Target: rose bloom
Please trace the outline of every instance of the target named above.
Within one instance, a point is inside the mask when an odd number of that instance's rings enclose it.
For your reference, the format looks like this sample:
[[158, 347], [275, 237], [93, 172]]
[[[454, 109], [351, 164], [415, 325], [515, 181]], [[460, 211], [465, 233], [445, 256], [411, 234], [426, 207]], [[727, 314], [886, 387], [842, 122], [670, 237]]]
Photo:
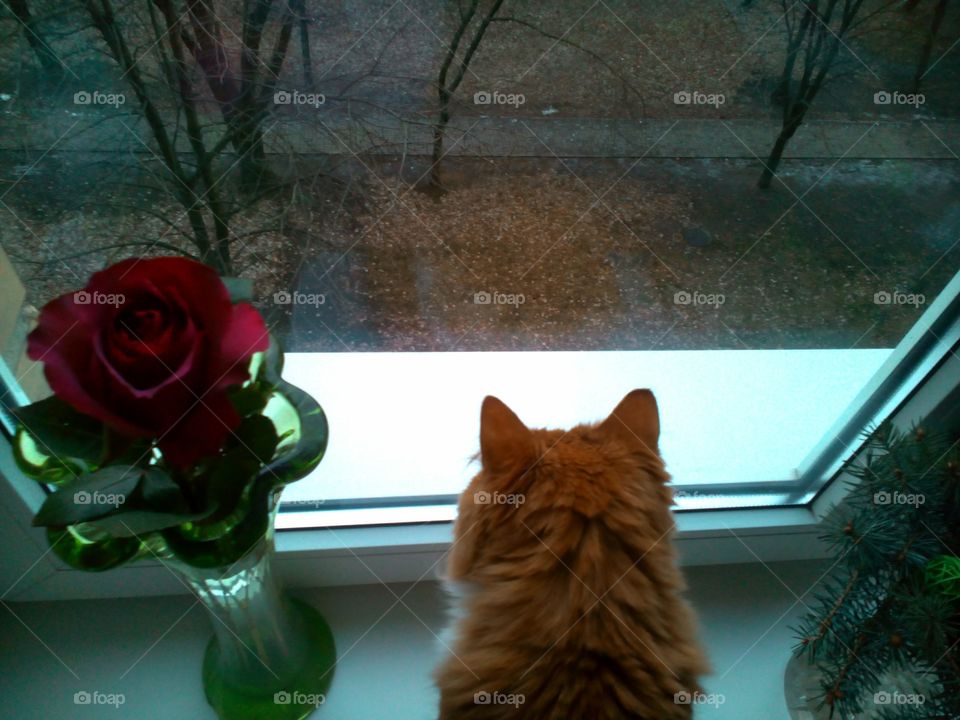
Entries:
[[213, 269], [197, 261], [176, 257], [125, 260], [93, 275], [83, 290], [63, 295], [43, 306], [38, 327], [28, 336], [28, 357], [44, 363], [45, 378], [56, 395], [80, 412], [97, 418], [120, 434], [157, 440], [166, 460], [175, 467], [188, 467], [204, 456], [216, 454], [241, 419], [228, 398], [227, 389], [248, 380], [250, 356], [269, 347], [268, 331], [260, 314], [249, 303], [232, 304], [226, 287]]

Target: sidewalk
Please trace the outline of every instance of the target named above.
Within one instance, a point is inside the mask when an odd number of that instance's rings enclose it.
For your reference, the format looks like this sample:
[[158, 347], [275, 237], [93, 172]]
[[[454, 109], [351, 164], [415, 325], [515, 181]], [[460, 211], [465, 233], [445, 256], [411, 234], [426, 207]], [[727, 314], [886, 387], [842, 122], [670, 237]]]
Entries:
[[[766, 156], [781, 127], [775, 119], [656, 119], [641, 121], [605, 118], [454, 116], [446, 136], [445, 152], [452, 156], [526, 157], [693, 158], [753, 159]], [[960, 159], [960, 120], [905, 120], [880, 117], [875, 121], [813, 121], [803, 125], [788, 145], [784, 157], [798, 159]], [[327, 112], [322, 108], [294, 115], [281, 112], [265, 121], [267, 153], [329, 154], [336, 155], [355, 153], [422, 156], [430, 153], [433, 128], [422, 122], [405, 122], [391, 116], [366, 115], [352, 118]], [[0, 162], [5, 152], [46, 151], [54, 145], [56, 151], [145, 153], [154, 144], [143, 121], [129, 115], [113, 119], [94, 112], [71, 113], [41, 125], [31, 124], [27, 116], [6, 117], [3, 121], [9, 128], [0, 144]], [[204, 133], [209, 147], [216, 141], [216, 134]], [[180, 150], [189, 152], [183, 132]], [[19, 144], [29, 138], [29, 149]]]
[[[456, 118], [446, 137], [445, 150], [452, 156], [551, 157], [592, 157], [713, 158], [752, 159], [766, 156], [781, 128], [774, 120], [638, 120], [594, 118]], [[803, 159], [957, 159], [960, 154], [960, 122], [951, 120], [879, 121], [816, 121], [802, 126], [787, 147], [784, 157]], [[320, 132], [292, 133], [285, 127], [285, 138], [296, 152], [344, 154], [346, 144], [357, 150], [363, 145], [350, 141], [357, 131], [326, 121], [317, 128]], [[432, 137], [428, 127], [409, 126], [406, 141], [408, 155], [426, 154]], [[398, 155], [404, 149], [404, 129], [379, 126], [379, 140], [388, 146], [379, 152]]]

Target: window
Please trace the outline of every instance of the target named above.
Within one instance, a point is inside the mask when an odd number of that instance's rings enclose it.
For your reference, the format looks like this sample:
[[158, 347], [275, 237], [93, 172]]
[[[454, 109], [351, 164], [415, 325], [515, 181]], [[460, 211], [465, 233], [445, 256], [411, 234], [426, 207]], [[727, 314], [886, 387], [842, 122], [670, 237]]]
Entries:
[[954, 351], [957, 337], [960, 248], [956, 116], [960, 101], [960, 14], [953, 8], [937, 22], [932, 4], [872, 3], [849, 28], [827, 13], [805, 24], [806, 4], [763, 0], [739, 3], [398, 3], [296, 4], [244, 16], [241, 3], [221, 0], [212, 13], [164, 19], [147, 5], [113, 5], [114, 15], [37, 0], [0, 22], [10, 41], [0, 53], [0, 112], [13, 142], [0, 149], [0, 239], [10, 262], [2, 277], [5, 309], [1, 322], [7, 405], [44, 391], [36, 369], [22, 363], [22, 340], [32, 309], [82, 284], [92, 271], [120, 257], [186, 253], [255, 282], [256, 302], [288, 350], [286, 375], [322, 403], [332, 424], [328, 455], [315, 473], [286, 491], [278, 525], [291, 528], [450, 520], [456, 496], [474, 470], [480, 400], [497, 394], [530, 425], [561, 426], [601, 419], [633, 387], [652, 387], [664, 419], [662, 449], [684, 510], [808, 504], [856, 448], [860, 432], [895, 411]]

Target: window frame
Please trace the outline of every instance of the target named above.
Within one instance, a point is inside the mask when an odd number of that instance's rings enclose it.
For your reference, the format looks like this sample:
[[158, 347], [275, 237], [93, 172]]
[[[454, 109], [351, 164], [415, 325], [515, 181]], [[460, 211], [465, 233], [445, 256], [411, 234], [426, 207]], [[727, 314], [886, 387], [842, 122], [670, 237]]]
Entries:
[[[811, 457], [807, 470], [857, 459], [863, 451], [862, 441], [851, 451], [848, 443], [830, 442], [831, 435], [862, 436], [863, 430], [888, 416], [898, 429], [907, 430], [923, 417], [951, 432], [960, 432], [960, 281], [959, 271], [830, 431]], [[442, 574], [442, 559], [452, 541], [452, 515], [444, 520], [341, 527], [319, 527], [276, 531], [278, 569], [290, 586], [328, 586], [433, 580]], [[0, 503], [11, 521], [0, 525], [0, 539], [6, 552], [2, 579], [7, 587], [0, 599], [5, 601], [124, 597], [186, 593], [188, 589], [161, 563], [144, 560], [103, 573], [89, 573], [66, 567], [50, 553], [43, 530], [30, 524], [45, 495], [43, 489], [16, 469], [8, 436], [0, 432]], [[821, 526], [849, 491], [850, 476], [841, 469], [799, 495], [795, 502], [777, 506], [675, 510], [677, 529], [675, 540], [683, 566], [825, 558], [828, 550], [819, 538]], [[0, 380], [18, 405], [27, 401], [4, 362], [0, 362]], [[716, 494], [717, 485], [701, 488]], [[428, 507], [433, 498], [419, 498]], [[697, 488], [684, 485], [681, 489], [690, 492]], [[445, 503], [434, 507], [454, 507]]]

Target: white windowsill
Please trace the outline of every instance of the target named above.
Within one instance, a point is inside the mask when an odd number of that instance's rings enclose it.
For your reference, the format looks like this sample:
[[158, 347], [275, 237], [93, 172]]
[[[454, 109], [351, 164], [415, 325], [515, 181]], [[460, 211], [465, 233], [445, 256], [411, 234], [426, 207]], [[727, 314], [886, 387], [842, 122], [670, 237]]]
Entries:
[[[12, 611], [0, 613], [0, 629], [7, 650], [0, 662], [0, 694], [9, 717], [72, 720], [89, 717], [165, 720], [169, 718], [216, 719], [203, 697], [200, 672], [203, 650], [211, 631], [209, 619], [191, 597], [175, 597], [13, 604]], [[438, 695], [430, 676], [443, 650], [436, 638], [447, 623], [446, 600], [437, 584], [424, 582], [415, 586], [399, 584], [301, 590], [296, 593], [322, 611], [334, 633], [340, 660], [324, 706], [313, 716], [318, 720], [423, 720], [436, 717]], [[809, 590], [828, 566], [815, 562], [762, 564], [752, 564], [692, 569], [686, 573], [690, 587], [688, 595], [699, 616], [700, 634], [714, 669], [704, 680], [705, 691], [724, 695], [724, 704], [697, 706], [694, 717], [711, 720], [778, 719], [787, 717], [783, 688], [784, 671], [794, 640], [791, 628], [810, 601]], [[75, 691], [123, 693], [126, 701], [122, 707], [79, 708], [72, 703]]]

